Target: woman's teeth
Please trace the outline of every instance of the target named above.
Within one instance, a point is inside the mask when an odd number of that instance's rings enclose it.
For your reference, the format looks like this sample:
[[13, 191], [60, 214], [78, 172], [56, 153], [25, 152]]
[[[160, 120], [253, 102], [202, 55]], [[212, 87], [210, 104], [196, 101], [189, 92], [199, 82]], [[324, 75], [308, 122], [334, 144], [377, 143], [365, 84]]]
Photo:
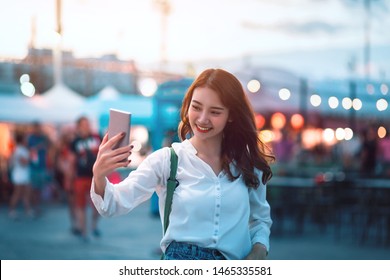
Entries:
[[207, 131], [211, 129], [212, 128], [204, 128], [206, 127], [197, 126], [199, 130], [203, 131]]

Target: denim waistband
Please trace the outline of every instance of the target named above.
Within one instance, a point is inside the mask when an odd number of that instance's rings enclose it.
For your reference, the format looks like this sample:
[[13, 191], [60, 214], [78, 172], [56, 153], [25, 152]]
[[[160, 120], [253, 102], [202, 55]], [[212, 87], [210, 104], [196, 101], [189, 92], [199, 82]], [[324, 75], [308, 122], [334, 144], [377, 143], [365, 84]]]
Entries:
[[166, 250], [165, 255], [165, 259], [188, 260], [224, 260], [226, 259], [219, 250], [210, 248], [206, 248], [198, 246], [194, 244], [172, 241]]

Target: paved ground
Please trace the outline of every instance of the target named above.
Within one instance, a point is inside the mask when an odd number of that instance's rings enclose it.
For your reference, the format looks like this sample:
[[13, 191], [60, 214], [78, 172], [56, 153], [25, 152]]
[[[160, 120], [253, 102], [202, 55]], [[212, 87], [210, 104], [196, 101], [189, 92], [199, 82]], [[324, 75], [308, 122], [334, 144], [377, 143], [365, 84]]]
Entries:
[[[140, 260], [159, 259], [158, 247], [161, 236], [161, 225], [159, 219], [151, 217], [149, 203], [140, 206], [128, 215], [114, 218], [102, 218], [99, 225], [103, 235], [98, 239], [93, 237], [87, 244], [71, 234], [67, 207], [63, 204], [52, 204], [44, 206], [44, 213], [40, 218], [34, 219], [23, 217], [17, 221], [10, 220], [7, 215], [7, 210], [6, 206], [0, 206], [0, 260], [67, 260], [71, 259], [96, 260], [121, 260], [136, 259]], [[335, 259], [339, 260], [346, 259], [353, 260], [364, 259], [377, 260], [381, 259], [390, 260], [390, 248], [373, 244], [367, 245], [358, 245], [349, 238], [336, 241], [330, 229], [325, 233], [321, 233], [316, 229], [308, 231], [301, 235], [293, 235], [285, 234], [271, 237], [271, 251], [268, 259], [275, 260], [308, 260], [312, 259], [321, 260]]]

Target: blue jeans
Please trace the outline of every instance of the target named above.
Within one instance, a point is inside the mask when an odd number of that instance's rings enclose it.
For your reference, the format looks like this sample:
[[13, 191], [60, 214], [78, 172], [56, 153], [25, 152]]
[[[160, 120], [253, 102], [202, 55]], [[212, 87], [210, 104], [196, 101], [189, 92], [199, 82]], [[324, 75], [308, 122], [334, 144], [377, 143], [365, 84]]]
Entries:
[[187, 243], [179, 242], [172, 241], [166, 250], [164, 257], [164, 260], [224, 260], [226, 259], [218, 250], [214, 249], [200, 247], [196, 245]]

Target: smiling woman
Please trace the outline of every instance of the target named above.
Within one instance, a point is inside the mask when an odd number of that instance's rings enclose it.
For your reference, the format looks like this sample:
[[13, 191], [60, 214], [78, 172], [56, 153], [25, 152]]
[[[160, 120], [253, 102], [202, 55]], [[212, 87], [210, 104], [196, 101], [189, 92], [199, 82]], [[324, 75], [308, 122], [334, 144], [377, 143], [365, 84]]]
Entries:
[[[223, 105], [217, 93], [213, 90], [206, 87], [199, 87], [194, 90], [194, 94], [191, 103], [188, 113], [189, 118], [192, 131], [197, 131], [203, 133], [207, 133], [213, 131], [213, 137], [222, 138], [222, 133], [228, 119], [229, 114], [229, 110]], [[222, 141], [219, 138], [218, 141]], [[207, 136], [210, 138], [210, 135]]]
[[[272, 221], [270, 215], [270, 207], [266, 199], [266, 185], [272, 175], [269, 164], [274, 158], [265, 145], [258, 137], [252, 108], [238, 79], [230, 73], [221, 69], [207, 69], [200, 74], [188, 89], [182, 104], [179, 131], [182, 143], [172, 143], [172, 149], [178, 157], [176, 179], [179, 183], [174, 192], [168, 226], [160, 243], [165, 259], [212, 259], [216, 260], [231, 259], [265, 259], [269, 248], [269, 238]], [[133, 147], [124, 147], [113, 150], [114, 145], [124, 136], [119, 134], [108, 140], [107, 135], [103, 140], [93, 170], [94, 176], [91, 194], [93, 202], [101, 215], [108, 216], [126, 214], [149, 198], [155, 191], [160, 199], [159, 207], [161, 220], [165, 221], [165, 203], [167, 195], [167, 181], [170, 176], [171, 162], [171, 151], [169, 147], [162, 148], [149, 155], [126, 179], [115, 185], [109, 182], [105, 177], [115, 169], [129, 164], [122, 159], [128, 158]]]

